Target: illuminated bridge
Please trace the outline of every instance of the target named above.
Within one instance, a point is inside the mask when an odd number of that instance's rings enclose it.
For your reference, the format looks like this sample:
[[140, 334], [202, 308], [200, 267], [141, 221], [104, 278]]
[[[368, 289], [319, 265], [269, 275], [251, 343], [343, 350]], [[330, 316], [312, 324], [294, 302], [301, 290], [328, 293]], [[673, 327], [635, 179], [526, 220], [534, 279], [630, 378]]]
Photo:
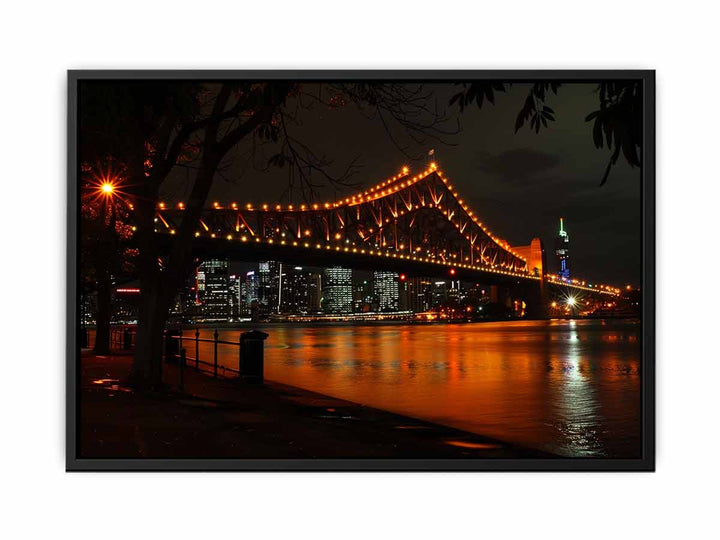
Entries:
[[[413, 176], [406, 167], [398, 174], [366, 190], [333, 202], [293, 205], [237, 203], [215, 203], [204, 211], [196, 227], [194, 249], [200, 258], [224, 256], [231, 259], [253, 261], [264, 258], [312, 266], [346, 266], [358, 269], [385, 269], [431, 277], [444, 277], [504, 286], [523, 291], [542, 291], [546, 284], [600, 294], [617, 295], [620, 291], [611, 287], [545, 275], [541, 242], [536, 240], [529, 246], [515, 248], [491, 232], [466, 205], [443, 172], [432, 164], [425, 170]], [[161, 202], [157, 208], [156, 233], [173, 235], [179, 228], [185, 212], [182, 201], [172, 207]]]

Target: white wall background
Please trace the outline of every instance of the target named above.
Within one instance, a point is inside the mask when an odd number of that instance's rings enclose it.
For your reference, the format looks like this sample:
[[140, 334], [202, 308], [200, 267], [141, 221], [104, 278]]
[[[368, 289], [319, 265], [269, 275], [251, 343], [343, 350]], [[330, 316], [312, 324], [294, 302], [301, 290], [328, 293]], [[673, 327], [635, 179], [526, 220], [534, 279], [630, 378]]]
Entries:
[[[72, 1], [4, 4], [0, 37], [3, 73], [0, 88], [0, 208], [2, 352], [0, 356], [2, 537], [147, 538], [294, 537], [369, 538], [459, 537], [542, 538], [639, 538], [650, 534], [691, 538], [710, 537], [717, 508], [718, 395], [717, 234], [719, 93], [717, 19], [710, 2], [688, 0], [681, 3], [607, 1], [487, 2], [253, 2], [156, 2], [126, 0], [108, 3]], [[133, 68], [656, 68], [658, 92], [658, 471], [653, 474], [70, 474], [64, 472], [64, 399], [65, 69], [70, 68]]]

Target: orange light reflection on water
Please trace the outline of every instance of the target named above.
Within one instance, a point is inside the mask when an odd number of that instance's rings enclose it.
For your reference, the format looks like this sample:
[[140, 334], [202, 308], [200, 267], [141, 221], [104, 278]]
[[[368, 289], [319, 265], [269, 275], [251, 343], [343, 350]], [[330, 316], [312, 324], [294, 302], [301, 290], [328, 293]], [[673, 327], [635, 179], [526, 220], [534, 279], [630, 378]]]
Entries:
[[[258, 327], [270, 334], [265, 348], [265, 378], [418, 418], [430, 420], [501, 440], [571, 456], [635, 457], [640, 452], [640, 357], [639, 324], [622, 321], [573, 321], [557, 320], [470, 324], [393, 324], [358, 326], [346, 325], [303, 326], [295, 325], [267, 325]], [[237, 347], [220, 347], [220, 363], [237, 369]], [[220, 330], [220, 340], [237, 341], [240, 330]], [[201, 344], [201, 359], [212, 362], [212, 344]], [[212, 329], [201, 329], [201, 337], [211, 338]], [[189, 352], [195, 346], [186, 342]]]

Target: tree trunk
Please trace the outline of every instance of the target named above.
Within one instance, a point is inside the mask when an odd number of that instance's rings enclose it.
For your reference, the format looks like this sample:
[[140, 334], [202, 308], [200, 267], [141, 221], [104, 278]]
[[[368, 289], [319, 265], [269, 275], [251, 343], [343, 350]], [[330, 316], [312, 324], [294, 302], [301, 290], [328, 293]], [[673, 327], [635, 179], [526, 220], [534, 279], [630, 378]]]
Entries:
[[145, 139], [138, 133], [137, 143], [138, 154], [129, 160], [129, 177], [136, 179], [137, 193], [135, 212], [140, 258], [138, 266], [141, 292], [135, 352], [130, 383], [140, 389], [162, 388], [162, 339], [170, 305], [183, 281], [193, 265], [192, 242], [194, 232], [204, 207], [217, 168], [227, 152], [261, 123], [270, 120], [278, 105], [283, 102], [289, 90], [289, 86], [279, 93], [273, 93], [270, 101], [258, 110], [252, 118], [231, 130], [218, 142], [217, 135], [224, 118], [224, 111], [232, 91], [230, 85], [223, 85], [214, 104], [212, 116], [204, 128], [205, 134], [200, 165], [197, 170], [182, 222], [166, 256], [166, 269], [161, 272], [158, 266], [158, 259], [161, 253], [153, 221], [159, 188], [178, 156], [174, 156], [169, 168], [154, 167], [146, 178], [145, 165]]
[[95, 354], [105, 355], [110, 353], [110, 330], [111, 308], [111, 280], [109, 271], [105, 260], [99, 263], [97, 271], [97, 303], [96, 326], [96, 337], [94, 347]]
[[162, 388], [162, 367], [163, 333], [168, 315], [168, 307], [164, 299], [164, 286], [158, 273], [150, 276], [140, 275], [140, 282], [141, 293], [139, 309], [137, 331], [135, 338], [135, 348], [130, 383], [139, 390], [154, 390]]

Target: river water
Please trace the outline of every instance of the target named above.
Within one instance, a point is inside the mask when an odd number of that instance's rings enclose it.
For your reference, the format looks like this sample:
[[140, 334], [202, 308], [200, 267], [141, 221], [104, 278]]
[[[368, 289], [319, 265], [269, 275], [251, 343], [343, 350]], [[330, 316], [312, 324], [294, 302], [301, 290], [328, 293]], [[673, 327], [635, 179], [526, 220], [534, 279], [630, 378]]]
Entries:
[[[622, 320], [555, 320], [462, 324], [401, 324], [304, 326], [296, 325], [268, 325], [262, 329], [270, 334], [265, 347], [265, 378], [378, 408], [427, 420], [565, 456], [578, 457], [638, 457], [640, 453], [640, 323]], [[219, 364], [238, 369], [238, 346], [219, 346]], [[236, 342], [242, 329], [219, 329], [219, 339]], [[212, 343], [200, 343], [201, 360], [212, 361]], [[194, 342], [183, 340], [189, 356], [194, 356]], [[201, 329], [201, 338], [211, 338], [213, 329]], [[185, 337], [194, 335], [186, 329]]]

